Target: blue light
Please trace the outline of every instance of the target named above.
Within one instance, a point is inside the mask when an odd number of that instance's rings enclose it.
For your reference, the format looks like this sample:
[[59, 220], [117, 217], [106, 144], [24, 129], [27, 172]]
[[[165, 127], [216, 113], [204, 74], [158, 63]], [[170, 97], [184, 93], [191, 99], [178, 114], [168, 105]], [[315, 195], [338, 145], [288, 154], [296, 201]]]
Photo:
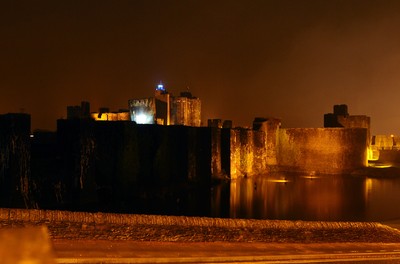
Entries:
[[157, 90], [161, 91], [165, 91], [163, 84], [159, 84], [157, 87]]

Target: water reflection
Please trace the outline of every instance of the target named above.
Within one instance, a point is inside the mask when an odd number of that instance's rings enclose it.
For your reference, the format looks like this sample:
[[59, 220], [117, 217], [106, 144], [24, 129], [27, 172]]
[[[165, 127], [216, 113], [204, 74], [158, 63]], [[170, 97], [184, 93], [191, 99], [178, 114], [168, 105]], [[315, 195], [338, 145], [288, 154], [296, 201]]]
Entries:
[[[400, 179], [395, 178], [387, 179], [372, 179], [364, 177], [345, 175], [330, 175], [326, 176], [310, 175], [294, 175], [278, 174], [273, 176], [267, 175], [257, 177], [240, 179], [214, 187], [212, 194], [212, 216], [221, 217], [267, 219], [310, 220], [339, 221], [382, 221], [400, 218], [400, 210], [396, 208], [400, 203]], [[229, 192], [229, 203], [225, 200]], [[229, 207], [229, 213], [223, 209]]]
[[365, 179], [365, 195], [367, 203], [366, 219], [376, 220], [375, 219], [388, 221], [389, 220], [400, 219], [400, 179], [396, 178], [391, 178], [387, 179]]
[[322, 221], [386, 221], [400, 219], [400, 178], [370, 178], [361, 176], [341, 175], [303, 175], [275, 174], [224, 182], [213, 186], [182, 185], [162, 186], [138, 186], [124, 202], [116, 203], [102, 203], [101, 211], [128, 213], [219, 217], [228, 218], [242, 218], [265, 219]]

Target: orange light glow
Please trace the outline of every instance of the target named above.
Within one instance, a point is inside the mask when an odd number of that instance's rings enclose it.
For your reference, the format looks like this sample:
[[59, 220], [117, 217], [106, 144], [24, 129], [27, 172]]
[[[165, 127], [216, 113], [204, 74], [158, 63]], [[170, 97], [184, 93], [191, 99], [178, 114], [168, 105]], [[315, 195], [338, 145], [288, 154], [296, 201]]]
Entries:
[[367, 157], [368, 161], [377, 161], [379, 158], [379, 151], [371, 147], [370, 146], [367, 150]]
[[378, 168], [389, 168], [393, 166], [392, 164], [370, 164], [369, 167]]
[[289, 180], [285, 179], [269, 179], [266, 181], [270, 182], [279, 183], [284, 183], [291, 182]]
[[301, 176], [302, 178], [309, 179], [316, 179], [321, 177], [318, 176], [308, 175], [306, 176]]

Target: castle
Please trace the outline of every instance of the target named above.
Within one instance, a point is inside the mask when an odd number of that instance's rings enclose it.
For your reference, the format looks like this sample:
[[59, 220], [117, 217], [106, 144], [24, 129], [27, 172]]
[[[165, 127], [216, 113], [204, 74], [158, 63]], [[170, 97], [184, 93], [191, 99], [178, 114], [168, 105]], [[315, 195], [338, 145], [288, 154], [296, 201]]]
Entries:
[[[69, 108], [71, 118], [57, 120], [57, 132], [30, 132], [30, 116], [25, 114], [9, 114], [0, 116], [1, 127], [0, 134], [0, 185], [3, 197], [0, 206], [7, 207], [42, 207], [89, 208], [94, 204], [99, 204], [110, 199], [123, 204], [128, 203], [141, 191], [142, 186], [158, 186], [182, 184], [194, 184], [198, 186], [209, 186], [213, 180], [261, 175], [280, 171], [307, 174], [344, 174], [368, 166], [368, 153], [378, 139], [369, 140], [369, 116], [350, 116], [345, 105], [334, 106], [334, 113], [324, 115], [324, 128], [281, 128], [281, 120], [273, 118], [255, 118], [252, 128], [232, 128], [231, 122], [209, 121], [210, 127], [189, 126], [183, 120], [181, 125], [163, 125], [177, 121], [166, 117], [167, 111], [160, 111], [160, 116], [152, 111], [153, 124], [139, 124], [130, 120], [113, 119], [113, 122], [99, 122], [91, 118], [87, 110], [87, 103], [83, 103], [84, 112], [77, 108]], [[129, 116], [138, 118], [138, 104], [132, 102]], [[172, 101], [164, 99], [164, 104]]]

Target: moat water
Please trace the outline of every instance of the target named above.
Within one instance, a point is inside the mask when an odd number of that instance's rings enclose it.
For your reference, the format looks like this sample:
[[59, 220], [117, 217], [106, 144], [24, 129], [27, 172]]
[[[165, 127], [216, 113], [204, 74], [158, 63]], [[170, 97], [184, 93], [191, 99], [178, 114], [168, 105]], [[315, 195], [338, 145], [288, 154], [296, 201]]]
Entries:
[[163, 190], [163, 194], [158, 190], [152, 190], [153, 195], [147, 194], [145, 201], [137, 201], [137, 213], [173, 215], [203, 216], [212, 217], [290, 220], [329, 221], [385, 221], [400, 220], [400, 177], [378, 179], [359, 176], [341, 175], [291, 175], [283, 174], [267, 175], [249, 178], [244, 178], [220, 183], [210, 188], [179, 188]]
[[228, 213], [220, 208], [218, 202], [224, 199], [222, 194], [229, 189], [229, 218], [243, 218], [293, 220], [332, 221], [385, 221], [400, 220], [400, 178], [382, 178], [378, 179], [365, 177], [345, 175], [327, 175], [323, 176], [313, 175], [299, 175], [293, 176], [281, 174], [280, 175], [241, 179], [217, 186], [212, 190], [213, 198], [212, 215], [217, 216], [228, 216]]

